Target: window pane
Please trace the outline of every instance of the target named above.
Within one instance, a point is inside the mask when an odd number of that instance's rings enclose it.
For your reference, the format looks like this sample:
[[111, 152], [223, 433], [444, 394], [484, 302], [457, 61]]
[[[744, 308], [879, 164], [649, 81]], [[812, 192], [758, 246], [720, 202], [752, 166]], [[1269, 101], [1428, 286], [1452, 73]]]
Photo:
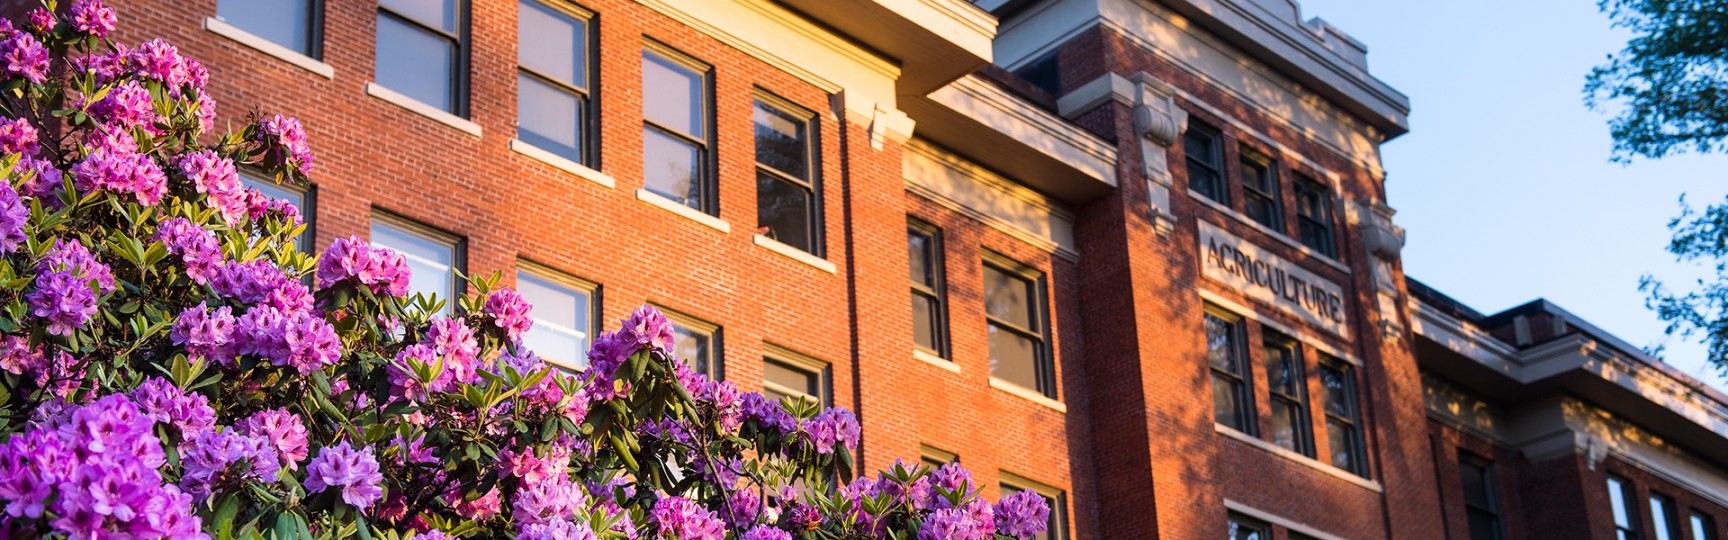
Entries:
[[1269, 387], [1273, 393], [1289, 396], [1300, 396], [1300, 390], [1301, 380], [1294, 348], [1286, 345], [1279, 344], [1269, 340], [1265, 348], [1266, 368]]
[[799, 179], [807, 179], [807, 159], [806, 120], [757, 100], [754, 111], [756, 159], [758, 163]]
[[1327, 423], [1327, 436], [1332, 455], [1331, 462], [1333, 466], [1343, 470], [1355, 472], [1360, 470], [1360, 464], [1357, 463], [1356, 454], [1355, 430], [1353, 426], [1330, 420]]
[[1475, 508], [1468, 508], [1467, 513], [1468, 523], [1471, 540], [1498, 540], [1502, 538], [1500, 521], [1497, 515]]
[[402, 253], [411, 272], [410, 283], [410, 295], [417, 294], [435, 295], [446, 302], [445, 313], [453, 312], [454, 306], [454, 245], [432, 239], [386, 224], [374, 222], [371, 229], [371, 243], [376, 246], [388, 247]]
[[931, 256], [934, 240], [925, 232], [913, 229], [908, 233], [908, 250], [910, 265], [910, 277], [913, 282], [934, 288], [934, 281], [932, 271]]
[[1271, 404], [1272, 413], [1271, 432], [1273, 444], [1286, 449], [1300, 452], [1304, 451], [1301, 434], [1301, 428], [1303, 421], [1300, 410], [1291, 403], [1278, 399], [1272, 399]]
[[1232, 516], [1229, 522], [1229, 540], [1272, 540], [1269, 528], [1260, 523], [1236, 516]]
[[765, 363], [765, 380], [800, 393], [806, 396], [820, 400], [821, 392], [819, 375], [802, 369], [775, 361], [770, 360]]
[[586, 88], [586, 26], [584, 22], [556, 9], [534, 0], [523, 0], [519, 5], [518, 38], [519, 63], [543, 75], [579, 88]]
[[1321, 381], [1325, 391], [1325, 406], [1328, 413], [1337, 415], [1351, 420], [1355, 419], [1355, 405], [1352, 400], [1350, 388], [1353, 382], [1350, 378], [1350, 373], [1336, 366], [1322, 364], [1320, 368]]
[[669, 128], [677, 130], [695, 139], [704, 139], [704, 92], [702, 75], [691, 69], [645, 50], [643, 54], [643, 101], [645, 117]]
[[453, 34], [457, 32], [457, 0], [379, 0], [379, 5], [400, 14], [414, 19], [415, 21]]
[[1611, 477], [1608, 480], [1609, 494], [1613, 517], [1613, 521], [1617, 527], [1624, 529], [1632, 529], [1632, 517], [1628, 503], [1628, 487], [1619, 478]]
[[1653, 531], [1653, 540], [1678, 540], [1672, 529], [1676, 525], [1671, 502], [1661, 496], [1651, 496], [1650, 501], [1651, 513], [1654, 524]]
[[308, 56], [312, 55], [311, 29], [313, 0], [220, 0], [217, 5], [217, 17], [228, 23], [272, 42]]
[[1463, 495], [1466, 503], [1472, 505], [1485, 508], [1492, 508], [1489, 491], [1491, 488], [1488, 482], [1486, 469], [1474, 463], [1465, 462], [1460, 464]]
[[376, 75], [378, 84], [426, 104], [447, 112], [455, 112], [453, 75], [456, 51], [456, 43], [441, 36], [415, 27], [393, 16], [380, 14], [378, 22]]
[[574, 161], [581, 162], [583, 111], [581, 96], [556, 87], [523, 72], [518, 78], [518, 136], [536, 146], [544, 148]]
[[986, 265], [984, 269], [985, 301], [987, 312], [990, 316], [1003, 320], [1029, 330], [1036, 330], [1038, 327], [1034, 321], [1034, 313], [1032, 284], [1029, 280]]
[[1690, 522], [1692, 533], [1692, 540], [1716, 540], [1716, 534], [1714, 520], [1709, 516], [1694, 512], [1690, 517]]
[[1235, 428], [1240, 431], [1247, 431], [1246, 418], [1242, 410], [1240, 393], [1242, 388], [1236, 381], [1213, 373], [1212, 378], [1212, 385], [1215, 414], [1215, 421], [1219, 424]]
[[700, 154], [697, 147], [677, 138], [664, 134], [651, 126], [644, 129], [644, 183], [648, 190], [694, 208], [702, 209], [698, 177]]
[[1236, 341], [1236, 332], [1233, 324], [1210, 314], [1206, 314], [1205, 319], [1208, 353], [1208, 362], [1215, 368], [1231, 373], [1240, 373], [1237, 356], [1238, 347]]
[[676, 357], [690, 363], [700, 372], [711, 377], [716, 375], [711, 372], [710, 351], [710, 338], [708, 334], [689, 329], [682, 325], [674, 325], [674, 332], [675, 339], [673, 352]]
[[936, 302], [931, 298], [918, 294], [912, 294], [911, 301], [914, 327], [915, 343], [928, 349], [939, 351], [938, 343], [937, 328], [938, 315]]
[[1037, 373], [1038, 369], [1039, 347], [1037, 342], [1000, 327], [992, 322], [988, 328], [991, 374], [995, 377], [1029, 389], [1039, 389]]
[[759, 173], [757, 179], [758, 195], [758, 225], [766, 230], [765, 234], [775, 240], [807, 252], [815, 253], [811, 227], [812, 217], [812, 195], [808, 189], [782, 180], [769, 173]]
[[587, 366], [588, 335], [591, 327], [590, 311], [592, 302], [589, 292], [572, 288], [523, 272], [517, 272], [517, 289], [533, 307], [532, 312], [534, 326], [524, 338], [524, 345], [543, 358], [565, 366], [579, 368]]

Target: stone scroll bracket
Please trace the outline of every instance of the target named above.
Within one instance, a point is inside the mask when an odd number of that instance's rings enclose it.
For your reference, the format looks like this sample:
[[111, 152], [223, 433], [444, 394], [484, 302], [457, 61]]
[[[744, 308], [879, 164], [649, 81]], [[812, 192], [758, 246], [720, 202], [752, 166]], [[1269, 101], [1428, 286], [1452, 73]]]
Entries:
[[1348, 204], [1350, 224], [1359, 230], [1363, 252], [1368, 253], [1375, 288], [1380, 331], [1386, 342], [1395, 343], [1401, 341], [1406, 329], [1400, 318], [1399, 302], [1400, 292], [1393, 265], [1399, 260], [1406, 241], [1406, 231], [1392, 221], [1396, 211], [1379, 200], [1355, 201]]
[[1130, 78], [1132, 116], [1142, 155], [1142, 172], [1147, 181], [1147, 190], [1154, 229], [1165, 238], [1175, 229], [1176, 217], [1172, 212], [1171, 199], [1173, 180], [1168, 163], [1167, 150], [1175, 144], [1187, 127], [1188, 113], [1176, 105], [1174, 88], [1146, 73], [1142, 72]]

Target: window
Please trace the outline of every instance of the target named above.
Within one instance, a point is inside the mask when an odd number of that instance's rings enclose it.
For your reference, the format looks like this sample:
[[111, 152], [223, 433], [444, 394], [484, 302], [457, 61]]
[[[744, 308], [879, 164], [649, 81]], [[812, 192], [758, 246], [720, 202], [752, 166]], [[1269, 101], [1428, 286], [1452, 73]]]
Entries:
[[585, 369], [588, 364], [587, 356], [597, 317], [592, 316], [599, 311], [598, 298], [598, 286], [537, 267], [517, 270], [517, 289], [532, 306], [533, 328], [523, 337], [523, 344], [546, 361], [569, 369]]
[[1024, 81], [1054, 96], [1060, 95], [1060, 68], [1058, 51], [1051, 51], [1028, 63], [1016, 73]]
[[1041, 274], [999, 257], [987, 256], [984, 268], [984, 286], [991, 372], [993, 377], [1030, 389], [1052, 398], [1056, 395], [1044, 316], [1044, 281]]
[[644, 125], [644, 183], [647, 190], [712, 215], [718, 215], [717, 201], [709, 185], [709, 120], [711, 99], [709, 93], [708, 68], [662, 47], [652, 45], [643, 51], [642, 80]]
[[1184, 146], [1186, 158], [1189, 188], [1194, 191], [1224, 205], [1229, 205], [1229, 196], [1228, 189], [1224, 182], [1224, 173], [1222, 137], [1218, 130], [1191, 120], [1184, 136]]
[[1310, 433], [1306, 401], [1304, 396], [1305, 384], [1301, 347], [1297, 342], [1287, 337], [1267, 331], [1263, 337], [1265, 355], [1264, 359], [1270, 392], [1272, 441], [1277, 446], [1308, 456], [1313, 456], [1312, 439]]
[[1616, 476], [1609, 475], [1607, 482], [1613, 520], [1616, 530], [1616, 539], [1621, 540], [1638, 540], [1641, 535], [1638, 523], [1638, 513], [1633, 504], [1636, 499], [1631, 484]]
[[957, 454], [925, 444], [927, 445], [921, 445], [921, 463], [927, 468], [933, 471], [943, 466], [953, 463], [959, 463], [960, 459]]
[[1239, 317], [1208, 306], [1204, 318], [1207, 354], [1207, 362], [1211, 371], [1212, 390], [1216, 423], [1250, 434], [1255, 432], [1254, 411], [1248, 379], [1249, 370], [1244, 353], [1242, 323]]
[[1294, 186], [1297, 206], [1298, 237], [1301, 243], [1313, 250], [1329, 257], [1336, 257], [1335, 241], [1333, 226], [1332, 198], [1325, 187], [1311, 179], [1298, 176]]
[[376, 55], [376, 82], [380, 85], [433, 107], [459, 116], [465, 114], [464, 104], [459, 97], [464, 76], [462, 72], [463, 60], [464, 8], [462, 0], [379, 0]]
[[1697, 510], [1693, 510], [1690, 515], [1691, 540], [1716, 540], [1717, 536], [1714, 521], [1712, 517]]
[[1663, 495], [1652, 494], [1649, 500], [1653, 522], [1653, 531], [1652, 540], [1680, 540], [1678, 533], [1678, 521], [1673, 500]]
[[665, 309], [661, 309], [674, 324], [674, 343], [673, 352], [676, 357], [688, 363], [699, 372], [717, 381], [723, 378], [723, 367], [721, 362], [720, 343], [721, 330], [717, 325], [679, 314]]
[[245, 187], [255, 189], [269, 198], [289, 201], [300, 213], [306, 227], [300, 235], [293, 239], [292, 244], [303, 250], [314, 252], [315, 238], [314, 228], [315, 200], [315, 191], [312, 186], [282, 185], [270, 179], [257, 177], [243, 172], [241, 179]]
[[814, 114], [791, 106], [776, 98], [759, 95], [754, 102], [754, 135], [757, 170], [757, 196], [759, 232], [774, 240], [820, 257], [822, 253], [820, 189], [816, 180], [818, 173], [814, 159]]
[[768, 344], [765, 348], [764, 369], [764, 394], [768, 397], [778, 399], [789, 396], [798, 396], [811, 399], [826, 407], [832, 405], [832, 398], [829, 381], [831, 370], [829, 364]]
[[1491, 462], [1483, 458], [1464, 452], [1460, 452], [1459, 465], [1462, 488], [1471, 540], [1500, 540], [1504, 538], [1501, 509], [1495, 472]]
[[1319, 366], [1319, 373], [1324, 392], [1324, 409], [1326, 417], [1326, 426], [1332, 465], [1360, 476], [1366, 476], [1367, 469], [1365, 459], [1363, 434], [1359, 422], [1359, 399], [1356, 386], [1356, 377], [1353, 366], [1334, 358], [1322, 356]]
[[592, 15], [561, 2], [555, 7], [539, 0], [520, 0], [518, 7], [518, 139], [580, 164], [596, 166], [592, 142], [594, 118], [590, 93], [590, 52]]
[[217, 18], [247, 32], [303, 55], [316, 58], [320, 55], [317, 47], [318, 17], [323, 3], [319, 0], [218, 0], [216, 10]]
[[455, 299], [465, 287], [458, 282], [457, 273], [460, 262], [460, 239], [405, 220], [389, 217], [378, 216], [374, 218], [371, 228], [371, 245], [390, 248], [402, 254], [411, 272], [409, 295], [423, 294], [429, 297], [434, 296], [445, 303], [441, 314], [453, 314], [455, 309]]
[[1002, 472], [999, 497], [1004, 497], [1024, 491], [1033, 491], [1044, 499], [1049, 509], [1049, 522], [1045, 533], [1034, 537], [1040, 540], [1061, 540], [1069, 538], [1066, 494], [1062, 490], [1028, 480], [1010, 473]]
[[946, 313], [943, 272], [943, 256], [940, 230], [927, 224], [913, 220], [908, 223], [908, 243], [911, 284], [911, 299], [915, 344], [917, 348], [938, 357], [947, 358]]
[[1240, 174], [1244, 195], [1244, 213], [1251, 219], [1275, 231], [1284, 232], [1283, 218], [1276, 170], [1272, 161], [1243, 148], [1241, 162]]
[[1229, 540], [1273, 540], [1271, 526], [1265, 522], [1232, 512], [1229, 516]]

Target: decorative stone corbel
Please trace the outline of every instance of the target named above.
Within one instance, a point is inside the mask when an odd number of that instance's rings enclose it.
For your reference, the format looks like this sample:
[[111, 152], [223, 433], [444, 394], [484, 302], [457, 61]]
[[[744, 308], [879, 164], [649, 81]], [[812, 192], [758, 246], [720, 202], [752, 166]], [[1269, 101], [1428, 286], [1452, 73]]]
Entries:
[[1378, 325], [1384, 341], [1395, 344], [1401, 342], [1407, 329], [1401, 320], [1398, 298], [1400, 291], [1393, 266], [1399, 259], [1406, 239], [1405, 230], [1393, 223], [1392, 219], [1396, 211], [1377, 200], [1369, 200], [1350, 203], [1349, 222], [1359, 230], [1363, 249], [1369, 256], [1367, 261], [1372, 269], [1376, 290], [1376, 301], [1379, 314]]
[[1171, 192], [1174, 184], [1167, 162], [1167, 150], [1179, 139], [1186, 128], [1188, 116], [1186, 111], [1175, 105], [1175, 88], [1143, 72], [1132, 77], [1132, 116], [1141, 147], [1143, 176], [1145, 176], [1154, 229], [1162, 236], [1167, 236], [1173, 231], [1176, 219], [1171, 210]]
[[1608, 451], [1608, 445], [1596, 435], [1584, 435], [1583, 453], [1586, 460], [1588, 470], [1592, 471], [1596, 471], [1601, 462], [1606, 458]]
[[885, 108], [879, 103], [867, 97], [851, 92], [842, 91], [831, 98], [836, 112], [849, 122], [865, 125], [870, 147], [876, 150], [883, 150], [885, 141], [891, 140], [897, 143], [904, 143], [912, 136], [916, 123], [904, 112], [897, 109]]

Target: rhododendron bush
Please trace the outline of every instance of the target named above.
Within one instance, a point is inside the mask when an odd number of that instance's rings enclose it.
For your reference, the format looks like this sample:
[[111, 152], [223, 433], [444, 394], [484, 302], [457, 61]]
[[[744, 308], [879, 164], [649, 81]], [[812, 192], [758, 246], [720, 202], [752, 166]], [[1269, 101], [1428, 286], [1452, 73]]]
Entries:
[[472, 296], [447, 300], [409, 294], [409, 269], [401, 255], [355, 238], [338, 239], [314, 257], [292, 244], [305, 228], [295, 207], [243, 187], [237, 171], [253, 169], [284, 183], [306, 183], [317, 162], [297, 119], [255, 114], [235, 133], [211, 134], [215, 110], [204, 67], [159, 39], [128, 46], [113, 40], [116, 13], [97, 1], [83, 0], [57, 11], [50, 5], [0, 30], [0, 215], [0, 538], [657, 538], [708, 539], [873, 538], [974, 539], [1042, 534], [1049, 509], [1030, 491], [988, 503], [963, 468], [902, 466], [849, 482], [860, 425], [849, 411], [791, 398], [776, 400], [704, 377], [672, 355], [672, 326], [662, 314], [645, 307], [594, 341], [586, 371], [554, 370], [521, 345], [532, 307], [493, 277], [469, 280]]

